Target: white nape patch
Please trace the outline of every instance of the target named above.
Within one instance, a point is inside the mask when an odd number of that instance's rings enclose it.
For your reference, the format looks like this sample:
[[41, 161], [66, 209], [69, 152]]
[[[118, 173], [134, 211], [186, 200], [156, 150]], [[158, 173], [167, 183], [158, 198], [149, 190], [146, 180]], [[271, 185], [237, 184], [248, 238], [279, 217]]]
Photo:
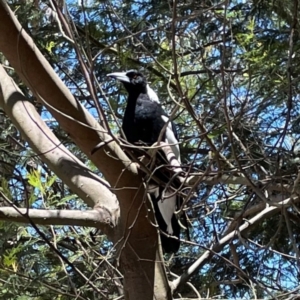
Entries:
[[161, 214], [167, 226], [167, 230], [166, 230], [168, 234], [173, 235], [172, 221], [172, 217], [175, 212], [176, 208], [176, 204], [177, 196], [173, 191], [168, 192], [167, 190], [165, 193], [164, 199], [158, 201], [158, 206]]
[[[180, 152], [180, 150], [178, 142], [172, 129], [172, 125], [171, 122], [169, 122], [166, 131], [166, 138], [165, 142], [169, 144], [175, 156], [179, 163], [181, 163]], [[164, 122], [167, 123], [169, 120], [169, 118], [165, 116], [161, 116]]]
[[147, 94], [150, 100], [154, 102], [160, 103], [159, 99], [157, 95], [151, 87], [147, 84], [146, 88], [147, 90]]

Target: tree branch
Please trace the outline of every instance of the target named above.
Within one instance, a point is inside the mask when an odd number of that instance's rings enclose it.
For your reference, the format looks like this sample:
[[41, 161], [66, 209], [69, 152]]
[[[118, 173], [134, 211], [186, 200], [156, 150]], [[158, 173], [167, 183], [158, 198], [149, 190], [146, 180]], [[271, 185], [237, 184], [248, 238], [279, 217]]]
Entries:
[[[137, 174], [136, 165], [132, 163], [119, 146], [112, 138], [80, 104], [76, 101], [71, 93], [54, 71], [48, 62], [36, 47], [33, 41], [24, 30], [9, 8], [6, 2], [1, 0], [0, 3], [0, 15], [3, 24], [0, 29], [0, 49], [23, 81], [31, 90], [35, 95], [39, 101], [46, 105], [49, 110], [58, 121], [63, 128], [72, 138], [75, 142], [87, 155], [92, 158], [98, 167], [101, 166], [101, 170], [107, 177], [116, 179], [117, 176], [114, 167], [119, 170], [122, 169], [121, 164], [135, 174]], [[99, 138], [106, 143], [104, 148], [95, 155], [91, 157], [91, 151], [95, 145], [99, 143]], [[110, 155], [105, 154], [104, 149], [113, 153], [119, 160], [113, 159]]]
[[79, 226], [83, 226], [99, 228], [103, 228], [103, 224], [107, 225], [107, 223], [101, 215], [99, 215], [99, 211], [95, 209], [87, 211], [75, 210], [54, 210], [34, 209], [18, 208], [18, 212], [14, 207], [0, 207], [0, 220], [5, 221], [15, 222], [22, 223], [28, 223], [29, 217], [35, 224], [44, 225], [56, 225]]
[[275, 206], [270, 206], [266, 205], [266, 208], [249, 220], [245, 220], [243, 224], [236, 229], [232, 229], [232, 231], [228, 233], [216, 243], [212, 244], [209, 249], [204, 252], [188, 269], [185, 273], [184, 273], [178, 278], [172, 281], [172, 288], [175, 290], [182, 284], [188, 281], [190, 277], [212, 257], [216, 253], [220, 252], [228, 242], [236, 238], [244, 231], [259, 222], [265, 219], [271, 215], [281, 210], [285, 207], [288, 207], [292, 202], [292, 198], [288, 198], [278, 203], [279, 204]]
[[[119, 226], [108, 232], [108, 236], [117, 246], [120, 251], [120, 260], [121, 268], [124, 273], [124, 290], [125, 298], [138, 299], [152, 300], [154, 297], [164, 299], [170, 299], [170, 292], [161, 254], [158, 247], [158, 236], [157, 229], [150, 224], [154, 221], [153, 213], [145, 204], [145, 189], [142, 183], [142, 178], [138, 174], [137, 166], [131, 162], [111, 135], [106, 132], [88, 112], [76, 101], [71, 93], [63, 83], [37, 48], [32, 40], [22, 28], [4, 0], [0, 0], [0, 49], [13, 67], [21, 79], [31, 90], [40, 102], [44, 103], [61, 126], [81, 149], [95, 164], [113, 188], [118, 197], [121, 211]], [[104, 142], [104, 146], [92, 156], [92, 150], [100, 141]], [[155, 282], [164, 282], [164, 288], [158, 287]]]
[[[61, 143], [43, 121], [33, 105], [26, 99], [12, 79], [6, 73], [0, 64], [0, 105], [27, 141], [31, 147], [49, 167], [56, 174], [77, 194], [91, 207], [99, 207], [104, 208], [101, 213], [105, 215], [105, 221], [101, 222], [105, 224], [109, 214], [111, 219], [110, 223], [116, 226], [120, 213], [119, 206], [115, 195], [110, 191], [108, 183], [93, 173], [65, 147]], [[99, 196], [100, 192], [101, 198]]]

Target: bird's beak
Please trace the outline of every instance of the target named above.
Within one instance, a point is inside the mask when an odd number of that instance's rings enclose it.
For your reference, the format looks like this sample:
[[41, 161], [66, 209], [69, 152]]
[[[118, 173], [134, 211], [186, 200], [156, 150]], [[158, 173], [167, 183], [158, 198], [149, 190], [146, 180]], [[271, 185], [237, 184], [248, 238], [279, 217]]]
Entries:
[[126, 77], [126, 72], [115, 72], [113, 73], [107, 74], [108, 77], [111, 77], [122, 82], [130, 83], [130, 79], [129, 79], [127, 75]]

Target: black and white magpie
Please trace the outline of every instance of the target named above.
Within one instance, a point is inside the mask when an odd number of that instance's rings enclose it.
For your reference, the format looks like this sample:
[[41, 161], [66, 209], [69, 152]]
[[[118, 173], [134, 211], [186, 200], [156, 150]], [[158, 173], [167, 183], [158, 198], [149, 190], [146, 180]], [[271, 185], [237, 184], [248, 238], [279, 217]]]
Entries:
[[[147, 83], [146, 78], [139, 72], [135, 70], [131, 70], [126, 72], [117, 72], [106, 75], [122, 82], [128, 93], [127, 105], [123, 119], [122, 129], [128, 142], [133, 143], [142, 142], [150, 146], [158, 141], [161, 133], [167, 122], [167, 126], [162, 135], [162, 141], [169, 144], [176, 158], [180, 163], [180, 154], [176, 129], [174, 123], [168, 120], [169, 118], [162, 108], [157, 95], [150, 87]], [[161, 194], [161, 189], [156, 185], [150, 185], [148, 191], [151, 197], [155, 211], [156, 219], [161, 230], [166, 233], [174, 236], [180, 238], [180, 226], [176, 217], [175, 212], [181, 204], [179, 198], [173, 190], [168, 190]], [[162, 246], [165, 252], [177, 252], [180, 245], [180, 240], [171, 238], [161, 234]]]

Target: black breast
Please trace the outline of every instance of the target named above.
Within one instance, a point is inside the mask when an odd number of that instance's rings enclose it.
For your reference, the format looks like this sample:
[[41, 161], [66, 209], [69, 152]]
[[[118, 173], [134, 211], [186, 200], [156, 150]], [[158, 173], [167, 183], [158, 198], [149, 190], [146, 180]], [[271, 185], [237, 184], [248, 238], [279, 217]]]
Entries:
[[[124, 133], [130, 143], [135, 143], [140, 141], [148, 145], [151, 145], [158, 141], [159, 135], [165, 124], [161, 116], [164, 115], [164, 112], [159, 104], [155, 102], [148, 100], [147, 95], [140, 94], [136, 103], [134, 117], [133, 121], [133, 125], [130, 129], [123, 126]], [[163, 134], [162, 139], [163, 141], [165, 138], [165, 134]]]

